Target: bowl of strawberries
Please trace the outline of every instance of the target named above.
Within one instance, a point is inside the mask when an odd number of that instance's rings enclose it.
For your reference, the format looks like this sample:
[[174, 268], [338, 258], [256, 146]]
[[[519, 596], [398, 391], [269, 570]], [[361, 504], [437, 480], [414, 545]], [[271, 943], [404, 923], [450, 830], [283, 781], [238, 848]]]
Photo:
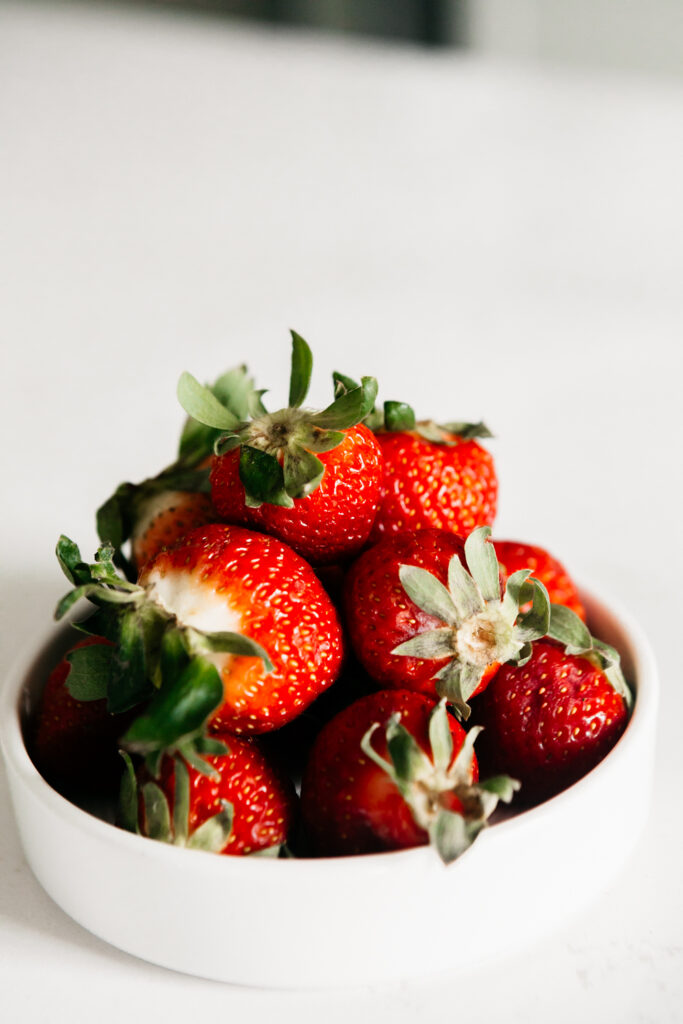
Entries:
[[417, 421], [408, 404], [388, 400], [378, 409], [376, 380], [334, 374], [332, 403], [319, 412], [305, 406], [312, 370], [311, 348], [293, 331], [288, 405], [272, 413], [243, 365], [206, 387], [185, 372], [177, 394], [187, 415], [174, 462], [152, 478], [118, 487], [95, 513], [100, 544], [91, 563], [65, 534], [57, 543], [57, 559], [69, 585], [42, 645], [19, 661], [1, 695], [0, 734], [17, 821], [28, 862], [46, 891], [76, 921], [111, 944], [154, 963], [216, 980], [272, 987], [320, 987], [400, 978], [487, 962], [538, 938], [592, 899], [624, 863], [648, 815], [657, 697], [657, 671], [647, 640], [628, 614], [573, 581], [560, 561], [535, 544], [492, 538], [499, 486], [483, 423]]

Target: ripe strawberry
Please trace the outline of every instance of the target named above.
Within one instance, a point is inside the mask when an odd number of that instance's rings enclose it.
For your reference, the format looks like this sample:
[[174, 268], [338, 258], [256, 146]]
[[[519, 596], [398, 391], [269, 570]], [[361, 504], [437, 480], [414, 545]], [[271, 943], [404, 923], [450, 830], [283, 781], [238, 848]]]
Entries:
[[474, 438], [492, 436], [483, 424], [452, 423], [440, 426], [432, 422], [416, 422], [412, 409], [402, 403], [385, 403], [385, 429], [378, 430], [376, 435], [384, 457], [384, 472], [380, 504], [371, 535], [372, 540], [379, 540], [383, 535], [426, 528], [440, 528], [465, 537], [478, 526], [492, 524], [496, 515], [498, 483], [492, 456]]
[[164, 755], [161, 761], [158, 783], [152, 780], [144, 768], [139, 771], [141, 800], [132, 800], [132, 810], [122, 809], [123, 825], [139, 811], [139, 830], [144, 835], [174, 844], [229, 855], [244, 855], [285, 844], [293, 824], [296, 797], [290, 780], [277, 771], [254, 742], [225, 734], [222, 738], [225, 748], [224, 753], [204, 754], [202, 770], [178, 756]]
[[467, 734], [443, 706], [410, 691], [382, 691], [362, 698], [338, 714], [323, 728], [314, 745], [302, 784], [301, 807], [305, 831], [316, 853], [329, 856], [395, 850], [433, 843], [444, 861], [452, 861], [469, 846], [483, 826], [499, 798], [510, 799], [516, 785], [509, 779], [497, 779], [477, 786], [478, 770], [473, 745], [478, 729]]
[[124, 717], [108, 713], [106, 700], [79, 699], [68, 690], [76, 673], [70, 660], [73, 653], [95, 645], [107, 645], [107, 640], [95, 637], [87, 637], [70, 649], [49, 675], [35, 717], [31, 751], [32, 759], [43, 776], [57, 789], [77, 787], [88, 791], [106, 787], [118, 774], [117, 737], [123, 733], [129, 721]]
[[561, 791], [584, 775], [600, 761], [614, 745], [626, 726], [631, 698], [627, 686], [613, 683], [614, 673], [600, 665], [600, 648], [582, 655], [565, 653], [561, 644], [551, 640], [534, 642], [531, 659], [524, 666], [506, 665], [501, 668], [486, 691], [475, 703], [475, 718], [484, 727], [480, 755], [489, 770], [510, 772], [522, 782], [522, 800], [534, 803]]
[[[550, 610], [544, 590], [527, 582], [528, 570], [513, 575], [502, 599], [498, 565], [492, 545], [487, 543], [489, 527], [480, 527], [466, 541], [445, 531], [427, 529], [387, 536], [358, 559], [348, 571], [345, 602], [348, 631], [357, 656], [369, 674], [383, 686], [412, 689], [432, 697], [445, 696], [465, 718], [469, 713], [468, 700], [482, 690], [502, 662], [526, 656], [529, 640], [545, 635]], [[519, 602], [532, 599], [532, 608], [524, 615], [519, 615]], [[471, 576], [462, 564], [466, 560]]]
[[208, 495], [200, 492], [164, 491], [150, 497], [141, 505], [131, 536], [131, 551], [134, 565], [140, 569], [161, 551], [170, 547], [193, 529], [218, 520], [218, 515]]
[[190, 375], [185, 373], [179, 382], [178, 395], [186, 411], [199, 422], [226, 431], [218, 441], [211, 476], [211, 500], [223, 519], [269, 532], [286, 542], [315, 565], [330, 564], [354, 556], [368, 539], [377, 508], [382, 469], [381, 450], [372, 432], [360, 422], [372, 407], [377, 388], [374, 378], [364, 377], [359, 387], [341, 395], [322, 413], [301, 409], [309, 384], [313, 358], [307, 343], [294, 331], [289, 406], [271, 414], [260, 404], [252, 421], [241, 421]]
[[[225, 524], [211, 524], [191, 532], [173, 548], [162, 552], [144, 568], [139, 583], [147, 598], [191, 632], [192, 642], [216, 634], [220, 641], [209, 655], [222, 677], [224, 701], [212, 717], [212, 727], [238, 733], [259, 733], [280, 727], [295, 717], [336, 679], [342, 658], [342, 632], [333, 605], [310, 566], [290, 548], [275, 538]], [[258, 645], [270, 657], [270, 667], [253, 651], [245, 650], [242, 642]]]
[[531, 569], [533, 578], [541, 581], [547, 589], [551, 603], [567, 606], [584, 621], [586, 617], [577, 589], [563, 565], [543, 548], [520, 542], [494, 540], [494, 545], [498, 561], [507, 577], [520, 569], [527, 568]]

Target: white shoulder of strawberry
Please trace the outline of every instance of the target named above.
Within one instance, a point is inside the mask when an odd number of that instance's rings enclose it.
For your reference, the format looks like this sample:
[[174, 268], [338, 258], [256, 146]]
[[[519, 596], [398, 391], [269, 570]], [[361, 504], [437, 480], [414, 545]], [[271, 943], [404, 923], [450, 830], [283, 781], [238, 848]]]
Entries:
[[223, 685], [214, 664], [208, 659], [212, 654], [224, 652], [259, 657], [267, 673], [273, 670], [268, 653], [251, 638], [232, 632], [207, 632], [180, 623], [174, 615], [148, 595], [148, 589], [123, 578], [114, 564], [112, 546], [101, 545], [92, 564], [84, 563], [77, 546], [63, 535], [57, 546], [58, 561], [73, 587], [59, 602], [54, 616], [59, 620], [82, 598], [88, 599], [98, 610], [78, 625], [83, 632], [111, 640], [111, 644], [76, 648], [69, 656], [71, 667], [67, 683], [68, 691], [79, 700], [107, 699], [107, 710], [114, 715], [140, 706], [145, 708], [128, 729], [121, 742], [126, 748], [154, 759], [176, 749], [194, 764], [213, 742], [205, 736], [208, 719], [223, 700]]

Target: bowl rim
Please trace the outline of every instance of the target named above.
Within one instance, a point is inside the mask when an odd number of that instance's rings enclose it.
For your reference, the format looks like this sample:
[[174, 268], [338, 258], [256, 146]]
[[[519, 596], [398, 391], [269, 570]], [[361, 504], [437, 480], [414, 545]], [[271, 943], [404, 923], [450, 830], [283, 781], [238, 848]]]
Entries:
[[[329, 872], [332, 868], [350, 875], [370, 868], [384, 870], [389, 863], [417, 863], [421, 858], [441, 863], [429, 846], [351, 856], [294, 858], [250, 857], [207, 857], [204, 852], [158, 842], [122, 829], [79, 807], [57, 792], [44, 780], [31, 760], [24, 741], [21, 717], [21, 704], [25, 682], [35, 663], [64, 633], [68, 623], [51, 624], [39, 633], [36, 643], [21, 650], [14, 660], [0, 689], [0, 745], [8, 766], [43, 807], [80, 831], [134, 853], [174, 858], [201, 858], [202, 871], [216, 871], [225, 880], [227, 872], [250, 872], [287, 871], [293, 873]], [[530, 814], [539, 827], [571, 801], [578, 800], [593, 777], [608, 771], [618, 772], [620, 763], [657, 713], [659, 694], [657, 666], [653, 650], [641, 626], [621, 604], [591, 586], [580, 586], [579, 590], [587, 606], [604, 609], [628, 638], [634, 671], [635, 693], [634, 707], [626, 729], [612, 750], [588, 773], [564, 791], [536, 806], [524, 809], [484, 830], [476, 842], [491, 842], [500, 828], [508, 836], [528, 822]], [[462, 862], [471, 853], [469, 849], [457, 862]]]

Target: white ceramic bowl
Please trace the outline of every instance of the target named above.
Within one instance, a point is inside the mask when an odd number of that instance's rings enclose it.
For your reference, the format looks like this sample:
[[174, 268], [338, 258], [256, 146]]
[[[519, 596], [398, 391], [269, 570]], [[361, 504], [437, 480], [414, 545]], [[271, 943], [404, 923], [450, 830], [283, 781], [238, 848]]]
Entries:
[[655, 661], [641, 630], [626, 614], [585, 593], [592, 632], [619, 647], [627, 676], [638, 691], [633, 716], [617, 746], [587, 777], [545, 804], [492, 825], [458, 861], [446, 868], [429, 848], [357, 857], [305, 860], [224, 857], [172, 847], [122, 831], [69, 803], [44, 782], [29, 759], [22, 737], [22, 725], [48, 672], [64, 648], [64, 636], [53, 629], [40, 651], [22, 659], [4, 685], [0, 703], [0, 734], [17, 822], [28, 862], [44, 889], [71, 917], [100, 938], [140, 958], [196, 976], [263, 987], [320, 987], [393, 980], [446, 969], [462, 971], [517, 949], [547, 933], [589, 903], [621, 869], [637, 839], [649, 811], [658, 685]]

